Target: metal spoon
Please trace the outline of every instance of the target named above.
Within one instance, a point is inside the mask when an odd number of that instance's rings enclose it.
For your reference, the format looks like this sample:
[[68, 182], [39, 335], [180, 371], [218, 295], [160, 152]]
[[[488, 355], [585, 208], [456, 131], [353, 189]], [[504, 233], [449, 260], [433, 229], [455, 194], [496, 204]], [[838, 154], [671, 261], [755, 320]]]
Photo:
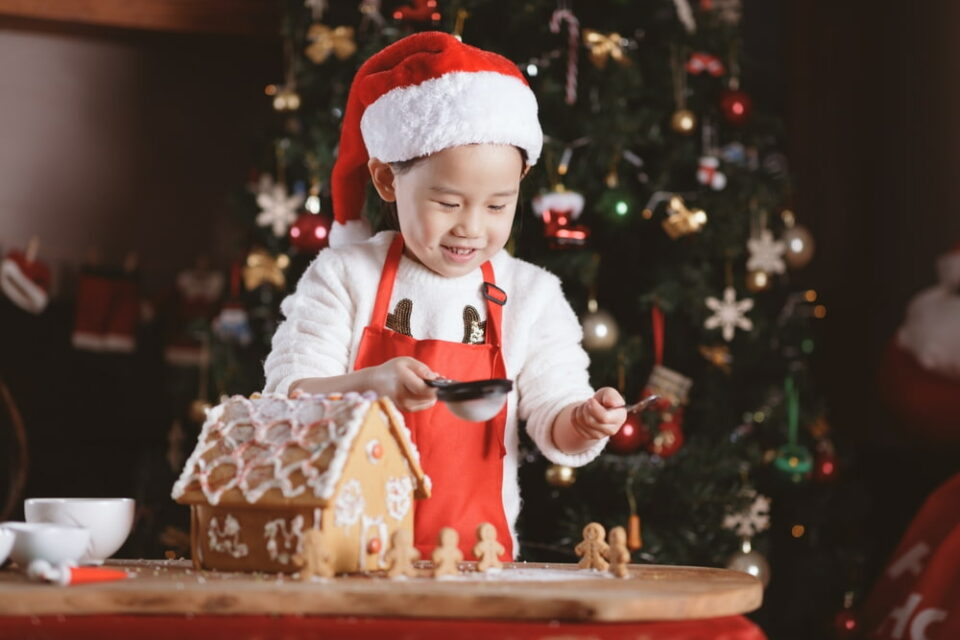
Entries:
[[660, 398], [657, 394], [652, 394], [635, 403], [614, 408], [624, 408], [628, 414], [631, 413], [641, 411]]

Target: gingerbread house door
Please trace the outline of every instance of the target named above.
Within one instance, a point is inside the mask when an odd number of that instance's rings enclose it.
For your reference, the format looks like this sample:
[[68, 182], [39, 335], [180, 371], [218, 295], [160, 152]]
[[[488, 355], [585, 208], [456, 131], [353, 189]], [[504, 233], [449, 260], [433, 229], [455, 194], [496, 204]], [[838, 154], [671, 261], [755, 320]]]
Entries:
[[388, 542], [388, 531], [387, 526], [382, 516], [372, 517], [363, 514], [362, 519], [361, 553], [364, 559], [361, 569], [368, 570], [376, 570], [386, 567], [384, 558]]

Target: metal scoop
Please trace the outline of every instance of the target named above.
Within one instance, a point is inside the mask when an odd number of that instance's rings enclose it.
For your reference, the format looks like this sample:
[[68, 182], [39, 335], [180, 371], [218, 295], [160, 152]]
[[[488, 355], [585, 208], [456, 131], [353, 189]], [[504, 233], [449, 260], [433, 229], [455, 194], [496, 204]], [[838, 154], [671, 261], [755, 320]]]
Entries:
[[444, 378], [423, 381], [429, 386], [437, 389], [437, 396], [440, 401], [444, 402], [452, 413], [465, 421], [476, 422], [486, 422], [498, 414], [506, 403], [507, 395], [513, 388], [513, 381], [506, 379], [491, 379], [461, 382]]
[[624, 408], [628, 414], [631, 413], [641, 411], [660, 398], [657, 394], [652, 394], [635, 403], [615, 408]]

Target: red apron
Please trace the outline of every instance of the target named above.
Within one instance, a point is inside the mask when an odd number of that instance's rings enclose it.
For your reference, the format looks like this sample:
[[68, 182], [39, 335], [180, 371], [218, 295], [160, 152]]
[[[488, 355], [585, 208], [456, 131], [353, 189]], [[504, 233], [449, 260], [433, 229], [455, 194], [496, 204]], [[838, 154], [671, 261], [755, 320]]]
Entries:
[[[426, 410], [402, 414], [419, 451], [423, 470], [432, 480], [431, 498], [415, 501], [414, 524], [415, 545], [427, 559], [437, 544], [439, 529], [449, 526], [458, 530], [464, 559], [474, 559], [472, 549], [476, 541], [476, 526], [488, 521], [496, 527], [499, 541], [506, 549], [501, 559], [512, 560], [512, 542], [502, 503], [503, 458], [505, 451], [503, 444], [507, 407], [487, 423], [467, 422], [453, 415], [442, 402]], [[496, 286], [492, 264], [485, 262], [481, 267], [484, 280], [482, 287], [487, 307], [486, 340], [484, 344], [467, 344], [436, 340], [418, 340], [386, 328], [390, 300], [403, 249], [403, 237], [398, 234], [389, 249], [380, 281], [370, 324], [364, 330], [354, 368], [360, 369], [379, 365], [392, 358], [405, 356], [417, 359], [444, 377], [462, 381], [507, 377], [500, 346], [502, 311], [507, 296]]]

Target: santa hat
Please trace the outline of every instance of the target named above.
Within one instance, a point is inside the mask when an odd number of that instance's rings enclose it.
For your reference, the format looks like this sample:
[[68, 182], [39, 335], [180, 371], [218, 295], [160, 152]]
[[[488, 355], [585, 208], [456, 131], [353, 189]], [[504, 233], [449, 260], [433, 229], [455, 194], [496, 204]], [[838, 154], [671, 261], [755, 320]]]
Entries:
[[26, 311], [36, 314], [41, 313], [48, 304], [48, 291], [51, 279], [50, 271], [43, 263], [35, 260], [21, 252], [12, 249], [0, 265], [0, 287], [3, 291], [13, 302]]
[[537, 116], [538, 107], [534, 94], [516, 65], [502, 56], [464, 44], [452, 35], [440, 32], [421, 32], [401, 39], [369, 58], [359, 69], [350, 88], [331, 185], [335, 220], [330, 235], [330, 245], [335, 247], [362, 240], [370, 235], [369, 225], [361, 218], [370, 157], [387, 163], [405, 161], [424, 156], [455, 146], [478, 143], [511, 144], [526, 151], [528, 166], [535, 164], [541, 152], [543, 136]]

